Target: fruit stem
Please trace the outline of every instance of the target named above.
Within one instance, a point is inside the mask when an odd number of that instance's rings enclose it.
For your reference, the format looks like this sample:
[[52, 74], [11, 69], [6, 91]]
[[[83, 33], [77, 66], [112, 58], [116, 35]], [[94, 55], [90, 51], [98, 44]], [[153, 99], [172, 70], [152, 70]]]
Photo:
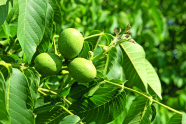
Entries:
[[94, 37], [104, 35], [103, 31], [102, 33], [91, 35], [84, 38], [84, 40]]
[[57, 56], [58, 55], [56, 46], [55, 39], [56, 37], [60, 37], [58, 35], [54, 35], [53, 38], [53, 42], [54, 52]]
[[48, 95], [46, 94], [39, 89], [38, 90], [39, 92], [45, 96]]
[[151, 98], [153, 97], [150, 97], [138, 91], [127, 87], [123, 85], [116, 84], [116, 83], [105, 80], [104, 81], [111, 84], [112, 84], [116, 86], [119, 86], [120, 87], [128, 90], [134, 92], [143, 96], [147, 98], [151, 101], [156, 103], [172, 111], [179, 114], [182, 114], [182, 112], [180, 112], [174, 109], [159, 102], [153, 99]]
[[49, 92], [55, 95], [57, 95], [57, 93], [53, 91], [43, 88], [38, 88], [38, 90], [43, 91]]

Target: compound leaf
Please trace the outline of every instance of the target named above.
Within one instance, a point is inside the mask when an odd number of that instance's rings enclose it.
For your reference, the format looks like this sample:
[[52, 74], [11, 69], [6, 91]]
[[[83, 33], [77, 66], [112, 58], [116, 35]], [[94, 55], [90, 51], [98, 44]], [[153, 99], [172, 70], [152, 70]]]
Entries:
[[124, 91], [120, 88], [117, 86], [110, 84], [105, 83], [105, 84], [100, 85], [100, 88], [96, 90], [96, 91], [92, 97], [84, 98], [73, 103], [68, 109], [73, 111], [71, 112], [77, 115], [84, 120], [82, 121], [88, 123], [93, 123], [100, 124], [107, 123], [113, 120], [121, 114], [125, 108], [126, 102], [126, 95]]

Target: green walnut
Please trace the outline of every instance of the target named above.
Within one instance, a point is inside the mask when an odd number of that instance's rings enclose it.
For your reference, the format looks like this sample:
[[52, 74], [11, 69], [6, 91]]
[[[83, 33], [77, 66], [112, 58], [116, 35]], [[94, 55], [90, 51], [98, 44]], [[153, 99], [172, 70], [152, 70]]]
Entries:
[[79, 54], [83, 47], [84, 40], [82, 34], [77, 30], [73, 28], [67, 28], [69, 29], [65, 29], [64, 32], [63, 30], [59, 36], [58, 43], [58, 48], [62, 56], [66, 59], [71, 59], [75, 57]]
[[55, 75], [56, 74], [60, 71], [62, 66], [62, 62], [60, 58], [60, 57], [53, 53], [42, 53], [40, 54], [36, 57], [34, 61], [35, 65], [34, 65], [36, 70], [42, 75], [47, 76]]
[[76, 58], [70, 62], [68, 66], [68, 69], [69, 73], [74, 79], [75, 80], [82, 83], [88, 83], [92, 81], [94, 81], [92, 80], [96, 77], [97, 71], [96, 73], [96, 69], [92, 62], [92, 61], [82, 58]]

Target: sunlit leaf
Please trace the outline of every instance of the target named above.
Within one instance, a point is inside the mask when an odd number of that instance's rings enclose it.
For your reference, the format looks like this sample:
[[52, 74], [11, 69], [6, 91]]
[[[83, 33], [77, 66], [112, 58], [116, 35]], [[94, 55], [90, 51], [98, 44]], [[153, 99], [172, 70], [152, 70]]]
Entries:
[[47, 7], [47, 0], [25, 0], [18, 0], [19, 4], [19, 10], [18, 27], [17, 36], [20, 44], [24, 53], [26, 57], [26, 61], [30, 61], [36, 50], [37, 44], [38, 46], [41, 41], [44, 33], [45, 23], [45, 22]]
[[184, 111], [182, 114], [182, 124], [185, 124], [186, 122], [186, 113]]
[[0, 2], [0, 6], [6, 4], [6, 2], [9, 0], [1, 0]]
[[125, 42], [121, 44], [120, 47], [123, 53], [123, 61], [122, 66], [125, 73], [125, 76], [128, 81], [126, 84], [126, 85], [132, 87], [130, 86], [135, 86], [142, 90], [142, 91], [146, 91], [147, 89], [147, 76], [145, 66], [145, 53], [143, 49], [139, 44], [130, 42]]
[[162, 91], [161, 87], [161, 83], [157, 74], [152, 66], [148, 60], [147, 59], [145, 63], [146, 63], [147, 80], [147, 82], [150, 87], [153, 91], [154, 92], [153, 95], [154, 93], [157, 94], [160, 99], [162, 99], [161, 92]]

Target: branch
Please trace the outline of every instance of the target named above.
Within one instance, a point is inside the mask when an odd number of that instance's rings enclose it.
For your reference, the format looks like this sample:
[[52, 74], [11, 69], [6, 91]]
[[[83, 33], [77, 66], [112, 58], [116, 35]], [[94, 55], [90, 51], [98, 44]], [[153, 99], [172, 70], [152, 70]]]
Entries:
[[48, 92], [58, 96], [59, 97], [64, 99], [68, 104], [72, 104], [70, 101], [63, 97], [62, 97], [55, 92], [54, 91], [43, 88], [38, 88], [38, 91], [43, 94], [42, 90], [43, 91]]

